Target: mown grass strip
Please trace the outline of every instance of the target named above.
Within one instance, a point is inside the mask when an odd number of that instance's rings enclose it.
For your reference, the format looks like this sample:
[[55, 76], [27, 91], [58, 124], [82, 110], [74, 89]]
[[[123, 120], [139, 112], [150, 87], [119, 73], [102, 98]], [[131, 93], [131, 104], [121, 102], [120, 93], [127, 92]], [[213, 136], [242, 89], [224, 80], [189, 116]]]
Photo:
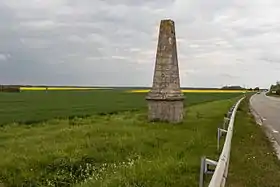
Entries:
[[75, 184], [79, 187], [96, 186], [108, 187], [127, 186], [151, 186], [155, 187], [170, 186], [178, 187], [197, 186], [198, 182], [201, 156], [206, 155], [213, 159], [219, 157], [216, 153], [216, 131], [223, 121], [224, 114], [237, 100], [236, 98], [200, 104], [186, 108], [186, 117], [183, 123], [179, 125], [172, 125], [164, 123], [157, 123], [151, 124], [146, 121], [146, 112], [126, 112], [114, 115], [102, 116], [95, 115], [87, 118], [79, 118], [59, 120], [52, 120], [35, 126], [9, 125], [2, 127], [0, 133], [0, 179], [8, 186], [56, 186], [67, 187]]
[[245, 101], [240, 106], [240, 110], [238, 110], [237, 116], [234, 129], [234, 133], [232, 141], [231, 157], [228, 176], [227, 185], [229, 187], [280, 187], [280, 162], [277, 158], [270, 141], [268, 139], [265, 134], [264, 129], [258, 125], [256, 123], [253, 117], [249, 111], [249, 97], [247, 97]]

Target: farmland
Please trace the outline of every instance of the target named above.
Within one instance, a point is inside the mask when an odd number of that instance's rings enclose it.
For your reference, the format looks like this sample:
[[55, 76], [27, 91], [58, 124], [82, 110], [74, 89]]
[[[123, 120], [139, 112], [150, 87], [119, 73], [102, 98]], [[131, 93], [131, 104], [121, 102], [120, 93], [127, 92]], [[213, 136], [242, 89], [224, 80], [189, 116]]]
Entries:
[[93, 90], [89, 91], [25, 91], [18, 93], [0, 93], [0, 103], [1, 107], [0, 120], [2, 125], [0, 133], [0, 180], [7, 186], [69, 186], [73, 185], [77, 187], [98, 186], [110, 187], [125, 186], [198, 186], [200, 156], [205, 155], [217, 159], [215, 134], [218, 126], [222, 123], [224, 114], [237, 100], [241, 93], [186, 93], [186, 117], [181, 125], [173, 125], [162, 123], [149, 124], [146, 119], [146, 110], [145, 93], [130, 93], [123, 90]]
[[[120, 89], [121, 90], [87, 90], [55, 91], [50, 91], [46, 92], [42, 91], [24, 91], [20, 93], [0, 93], [0, 125], [13, 122], [25, 123], [29, 124], [53, 118], [72, 118], [76, 116], [86, 116], [96, 114], [108, 114], [117, 113], [122, 111], [135, 110], [143, 110], [146, 108], [145, 93], [129, 93], [129, 91]], [[231, 98], [241, 94], [239, 93], [203, 93], [205, 92], [198, 93], [193, 92], [185, 94], [187, 98], [185, 102], [187, 106], [203, 102]]]

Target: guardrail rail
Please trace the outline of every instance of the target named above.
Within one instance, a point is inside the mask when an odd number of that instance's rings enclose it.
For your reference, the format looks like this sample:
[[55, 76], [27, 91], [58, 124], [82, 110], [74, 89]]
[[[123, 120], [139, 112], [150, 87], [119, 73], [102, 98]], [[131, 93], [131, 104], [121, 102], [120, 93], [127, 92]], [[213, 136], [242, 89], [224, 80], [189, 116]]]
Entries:
[[[203, 187], [204, 185], [204, 178], [205, 174], [213, 174], [213, 175], [209, 184], [208, 187], [224, 187], [225, 185], [226, 180], [228, 172], [229, 162], [230, 158], [231, 142], [233, 134], [233, 129], [236, 113], [237, 110], [241, 102], [245, 97], [243, 97], [232, 107], [231, 107], [224, 119], [223, 128], [218, 128], [217, 139], [217, 148], [219, 152], [219, 149], [220, 139], [223, 134], [226, 134], [225, 142], [221, 153], [218, 162], [207, 158], [203, 156], [201, 159], [200, 177], [199, 182], [199, 187]], [[228, 125], [228, 127], [226, 130], [226, 125]], [[211, 165], [214, 169], [210, 168]]]

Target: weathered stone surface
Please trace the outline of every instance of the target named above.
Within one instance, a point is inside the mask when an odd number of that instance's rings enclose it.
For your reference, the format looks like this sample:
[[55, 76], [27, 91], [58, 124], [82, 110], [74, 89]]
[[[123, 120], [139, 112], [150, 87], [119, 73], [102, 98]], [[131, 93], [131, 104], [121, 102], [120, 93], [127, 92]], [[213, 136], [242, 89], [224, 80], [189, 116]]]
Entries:
[[154, 70], [153, 85], [151, 90], [148, 94], [146, 98], [148, 102], [149, 114], [149, 119], [153, 121], [155, 120], [164, 121], [174, 122], [176, 123], [182, 121], [183, 117], [183, 102], [184, 98], [180, 88], [179, 68], [178, 65], [177, 54], [176, 41], [174, 21], [170, 20], [162, 20], [160, 24], [160, 29], [159, 34], [157, 51], [155, 68]]
[[184, 104], [182, 101], [182, 100], [149, 100], [149, 101], [148, 105], [149, 109], [148, 119], [152, 121], [164, 121], [168, 122], [177, 123], [181, 122], [184, 116], [184, 112], [183, 107], [184, 109]]

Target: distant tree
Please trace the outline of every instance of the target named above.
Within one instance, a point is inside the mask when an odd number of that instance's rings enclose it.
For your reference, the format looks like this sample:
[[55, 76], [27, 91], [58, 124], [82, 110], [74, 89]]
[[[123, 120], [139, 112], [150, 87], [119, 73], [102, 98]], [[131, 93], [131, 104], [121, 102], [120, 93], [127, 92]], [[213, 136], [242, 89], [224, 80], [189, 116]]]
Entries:
[[3, 92], [20, 92], [20, 87], [16, 86], [8, 85], [9, 86], [5, 85], [1, 85], [0, 91]]
[[252, 91], [254, 89], [250, 88], [249, 87], [249, 91]]
[[275, 94], [280, 95], [280, 81], [277, 81], [275, 85], [272, 84], [270, 87], [270, 90], [268, 90], [272, 93], [277, 93]]
[[220, 89], [225, 90], [243, 90], [246, 89], [240, 86], [225, 86]]
[[255, 91], [259, 91], [260, 90], [259, 87], [255, 87], [254, 90]]

